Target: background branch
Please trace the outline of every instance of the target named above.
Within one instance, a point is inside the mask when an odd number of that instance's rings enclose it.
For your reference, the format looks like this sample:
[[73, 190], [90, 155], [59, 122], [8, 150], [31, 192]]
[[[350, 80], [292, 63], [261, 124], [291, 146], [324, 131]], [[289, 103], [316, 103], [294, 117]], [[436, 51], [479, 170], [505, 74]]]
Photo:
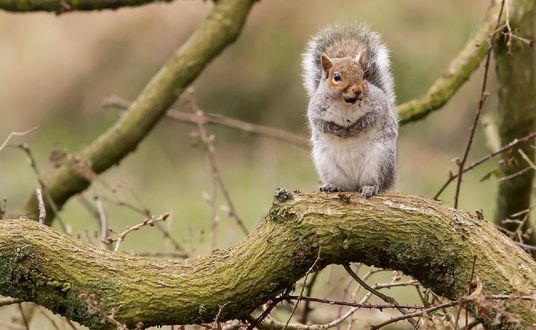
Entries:
[[174, 0], [89, 0], [39, 0], [35, 1], [19, 0], [0, 0], [0, 9], [13, 12], [26, 12], [45, 11], [52, 12], [59, 14], [74, 11], [88, 11], [108, 9], [116, 9], [122, 7], [127, 7], [138, 6], [150, 3], [161, 2], [170, 2]]
[[[206, 20], [174, 54], [152, 79], [130, 107], [120, 118], [117, 122], [88, 146], [75, 155], [73, 160], [65, 163], [48, 175], [43, 188], [49, 192], [56, 205], [60, 208], [71, 197], [87, 188], [91, 182], [81, 173], [80, 164], [90, 164], [92, 171], [98, 174], [119, 163], [126, 155], [135, 150], [138, 144], [142, 141], [171, 105], [182, 93], [189, 84], [198, 76], [209, 62], [238, 37], [248, 13], [254, 1], [250, 0], [220, 0]], [[36, 219], [38, 212], [38, 206], [33, 194], [22, 208], [22, 213]], [[54, 215], [47, 202], [47, 223], [52, 222]]]
[[[397, 106], [397, 110], [400, 122], [404, 123], [419, 120], [446, 104], [449, 100], [479, 66], [490, 47], [488, 41], [489, 35], [494, 32], [498, 15], [500, 10], [501, 1], [493, 0], [483, 22], [471, 39], [466, 44], [460, 53], [456, 56], [423, 96], [417, 99], [411, 100]], [[516, 0], [512, 2], [519, 2]]]
[[[204, 113], [203, 122], [207, 124], [214, 124], [236, 129], [248, 133], [255, 134], [293, 144], [305, 149], [309, 149], [309, 143], [307, 137], [289, 132], [285, 130], [267, 126], [252, 123], [218, 114], [214, 113]], [[194, 125], [198, 125], [200, 119], [195, 113], [191, 112], [181, 111], [171, 107], [167, 112], [167, 118], [180, 122]], [[103, 107], [108, 108], [127, 109], [132, 102], [114, 95], [103, 100]]]

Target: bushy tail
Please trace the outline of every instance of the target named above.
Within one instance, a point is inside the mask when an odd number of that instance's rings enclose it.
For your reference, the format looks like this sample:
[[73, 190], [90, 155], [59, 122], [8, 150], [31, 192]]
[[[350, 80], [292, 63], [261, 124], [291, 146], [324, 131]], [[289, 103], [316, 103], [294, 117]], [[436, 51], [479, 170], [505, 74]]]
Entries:
[[[359, 44], [365, 50], [367, 67], [364, 68], [365, 76], [365, 80], [381, 89], [388, 97], [394, 106], [395, 102], [394, 85], [390, 67], [389, 53], [386, 46], [382, 43], [380, 35], [369, 30], [368, 26], [361, 24], [349, 24], [345, 25], [334, 25], [326, 27], [314, 35], [308, 43], [302, 60], [303, 78], [304, 86], [307, 92], [310, 97], [314, 94], [322, 77], [321, 61], [320, 63], [321, 54], [327, 50], [329, 46], [335, 43], [344, 44], [344, 40], [350, 40]], [[347, 54], [347, 56], [354, 56], [357, 54]]]

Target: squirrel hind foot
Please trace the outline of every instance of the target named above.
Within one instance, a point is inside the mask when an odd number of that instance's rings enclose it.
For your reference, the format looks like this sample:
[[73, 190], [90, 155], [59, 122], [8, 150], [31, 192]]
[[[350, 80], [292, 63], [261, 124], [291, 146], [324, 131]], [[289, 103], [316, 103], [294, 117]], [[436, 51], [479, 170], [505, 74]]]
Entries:
[[340, 187], [337, 186], [333, 184], [328, 183], [320, 186], [319, 189], [322, 192], [339, 192], [341, 191]]
[[360, 188], [361, 195], [367, 198], [372, 196], [378, 194], [379, 191], [379, 187], [376, 185], [369, 186], [371, 185], [365, 185]]

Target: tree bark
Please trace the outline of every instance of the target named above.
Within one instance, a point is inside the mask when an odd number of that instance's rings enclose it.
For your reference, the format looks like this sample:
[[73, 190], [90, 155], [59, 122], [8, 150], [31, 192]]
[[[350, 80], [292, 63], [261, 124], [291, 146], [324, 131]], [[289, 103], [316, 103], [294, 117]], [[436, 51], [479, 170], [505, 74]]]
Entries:
[[[511, 46], [507, 45], [507, 39], [501, 36], [494, 44], [494, 49], [499, 90], [498, 125], [502, 146], [515, 139], [526, 135], [536, 130], [536, 99], [535, 95], [536, 87], [536, 48], [532, 47], [515, 39], [512, 40]], [[510, 230], [516, 230], [517, 224], [513, 223], [503, 224], [502, 221], [508, 218], [523, 219], [525, 214], [512, 218], [512, 215], [529, 208], [531, 204], [531, 195], [533, 184], [534, 170], [529, 170], [521, 175], [499, 182], [495, 221], [498, 225]], [[536, 34], [536, 3], [532, 0], [519, 0], [509, 6], [509, 19], [514, 33], [533, 40]], [[514, 149], [510, 152], [502, 155], [503, 166], [500, 167], [500, 176], [505, 177], [518, 172], [530, 166], [519, 154], [518, 149], [523, 151], [534, 163], [535, 152], [528, 142]], [[528, 232], [529, 237], [524, 241], [530, 244], [536, 244], [536, 237], [534, 232], [531, 228]], [[527, 219], [523, 228], [525, 232], [532, 227], [530, 220]]]
[[[273, 206], [257, 229], [234, 248], [215, 252], [210, 256], [178, 261], [132, 256], [100, 249], [57, 232], [34, 221], [17, 219], [0, 221], [0, 294], [32, 301], [92, 328], [112, 328], [111, 324], [101, 324], [101, 315], [88, 313], [85, 303], [80, 294], [93, 294], [108, 315], [115, 309], [115, 319], [130, 326], [142, 321], [144, 326], [211, 322], [222, 307], [219, 321], [245, 317], [259, 306], [291, 286], [303, 276], [318, 258], [317, 268], [332, 264], [359, 262], [384, 268], [396, 269], [414, 277], [437, 293], [451, 299], [465, 296], [474, 258], [476, 255], [475, 277], [483, 283], [484, 292], [492, 294], [528, 293], [536, 287], [536, 262], [509, 239], [488, 223], [469, 214], [423, 198], [397, 195], [381, 195], [367, 200], [357, 194], [293, 193], [277, 189]], [[529, 302], [511, 301], [506, 304], [507, 311], [515, 312], [531, 325], [536, 321], [536, 315]], [[485, 315], [477, 315], [474, 307], [471, 312], [485, 322]]]

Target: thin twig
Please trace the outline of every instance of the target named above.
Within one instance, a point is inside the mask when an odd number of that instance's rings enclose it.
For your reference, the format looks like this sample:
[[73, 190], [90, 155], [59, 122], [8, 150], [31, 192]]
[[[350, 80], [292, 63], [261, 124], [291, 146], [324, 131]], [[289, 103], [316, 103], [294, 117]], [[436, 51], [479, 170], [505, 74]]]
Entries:
[[116, 237], [108, 237], [102, 242], [108, 245], [115, 241], [114, 252], [118, 251], [120, 245], [124, 240], [127, 235], [133, 231], [139, 230], [141, 228], [147, 226], [154, 226], [155, 222], [164, 221], [171, 215], [167, 212], [162, 215], [154, 217], [147, 218], [142, 222], [138, 224], [131, 226], [127, 227], [127, 229], [120, 233], [115, 233], [112, 228], [108, 228], [108, 231], [116, 234]]
[[[305, 289], [305, 295], [307, 296], [311, 296], [313, 288], [317, 280], [320, 273], [320, 271], [314, 273], [313, 274], [310, 281], [306, 284]], [[306, 299], [304, 306], [303, 312], [301, 317], [300, 319], [300, 323], [307, 323], [309, 313], [313, 310], [310, 306], [310, 301]]]
[[[94, 180], [98, 180], [107, 190], [111, 192], [113, 198], [110, 198], [103, 196], [100, 197], [103, 201], [114, 204], [121, 207], [125, 207], [147, 218], [153, 217], [152, 212], [141, 204], [141, 200], [139, 198], [132, 189], [128, 189], [136, 199], [141, 206], [136, 206], [122, 198], [119, 194], [118, 189], [114, 188], [95, 173], [94, 174]], [[187, 254], [185, 248], [180, 245], [168, 231], [166, 228], [162, 227], [160, 223], [154, 223], [153, 225], [161, 232], [165, 239], [166, 239], [174, 246], [175, 250], [181, 251], [185, 255]]]
[[418, 310], [427, 308], [427, 306], [407, 305], [396, 304], [391, 303], [385, 304], [375, 304], [350, 302], [346, 301], [337, 300], [322, 298], [303, 296], [302, 297], [294, 295], [289, 295], [286, 299], [293, 300], [300, 300], [313, 302], [331, 305], [343, 306], [354, 307], [365, 309], [380, 309], [378, 310], [387, 309], [397, 309], [399, 308], [416, 309]]
[[471, 329], [480, 324], [480, 323], [481, 322], [476, 319], [474, 319], [463, 327], [462, 326], [461, 330], [467, 330]]
[[518, 149], [517, 151], [522, 157], [529, 165], [529, 166], [535, 170], [536, 170], [536, 164], [532, 161], [531, 160], [525, 153], [522, 149]]
[[[272, 127], [255, 124], [219, 114], [210, 113], [206, 113], [204, 118], [205, 123], [219, 125], [239, 130], [244, 132], [258, 135], [274, 139], [294, 145], [304, 149], [309, 149], [309, 143], [306, 137], [289, 132], [285, 130]], [[171, 107], [167, 112], [167, 118], [180, 122], [196, 125], [198, 125], [199, 119], [195, 113], [180, 111]], [[116, 96], [112, 96], [103, 100], [103, 107], [108, 108], [115, 108], [125, 110], [130, 106], [131, 101]]]
[[266, 318], [268, 317], [268, 316], [276, 305], [287, 298], [289, 293], [290, 293], [291, 289], [287, 289], [278, 297], [277, 297], [271, 301], [261, 315], [251, 322], [250, 323], [246, 329], [247, 330], [252, 330]]
[[225, 306], [229, 304], [228, 302], [220, 306], [217, 314], [214, 320], [212, 327], [213, 330], [221, 330], [221, 327], [219, 321], [220, 316], [222, 311]]
[[16, 131], [9, 133], [9, 134], [0, 145], [0, 150], [1, 150], [8, 144], [12, 137], [17, 136], [23, 136], [28, 134], [39, 128], [36, 126], [24, 132], [14, 132]]
[[222, 179], [216, 159], [212, 139], [208, 135], [204, 127], [205, 118], [203, 113], [197, 105], [192, 91], [190, 91], [189, 100], [193, 109], [195, 110], [198, 117], [197, 126], [200, 140], [204, 143], [207, 154], [208, 161], [212, 171], [213, 180], [218, 184], [229, 208], [229, 216], [235, 220], [235, 221], [246, 235], [249, 233], [247, 228], [238, 214], [225, 184]]
[[42, 192], [42, 188], [38, 187], [37, 189], [36, 187], [36, 196], [38, 203], [39, 212], [38, 219], [39, 224], [44, 224], [46, 220], [46, 210], [45, 205], [43, 199]]
[[[531, 133], [521, 138], [516, 139], [494, 152], [493, 152], [482, 158], [472, 163], [467, 167], [463, 171], [464, 173], [469, 171], [480, 165], [486, 161], [506, 151], [511, 149], [521, 143], [526, 142], [536, 137], [536, 132], [531, 132]], [[453, 180], [457, 178], [459, 174], [454, 174], [450, 173], [449, 177], [447, 180], [439, 190], [434, 197], [434, 200], [437, 200], [441, 194]]]
[[454, 306], [460, 303], [458, 299], [457, 301], [453, 301], [433, 306], [416, 312], [410, 313], [396, 317], [390, 319], [376, 325], [371, 326], [371, 330], [379, 329], [385, 326], [399, 321], [421, 316], [437, 310], [445, 308]]
[[107, 246], [107, 245], [103, 243], [107, 236], [108, 224], [106, 213], [104, 209], [104, 207], [100, 198], [96, 195], [95, 194], [94, 199], [95, 203], [98, 214], [99, 221], [99, 225], [100, 239], [101, 243], [105, 246]]
[[[386, 295], [370, 286], [357, 275], [351, 268], [349, 264], [342, 265], [347, 272], [347, 273], [364, 288], [370, 292], [386, 302], [394, 305], [398, 305], [398, 303], [395, 299], [391, 297]], [[397, 310], [404, 314], [409, 314], [407, 310], [401, 307], [398, 307]], [[417, 326], [417, 322], [411, 318], [407, 320], [415, 327]]]
[[36, 176], [37, 180], [39, 184], [42, 189], [44, 196], [50, 207], [58, 219], [60, 226], [65, 233], [69, 233], [62, 218], [58, 213], [59, 210], [54, 200], [50, 194], [42, 176], [37, 165], [36, 161], [30, 148], [27, 144], [20, 144], [15, 146], [25, 152], [28, 158], [30, 165]]
[[[474, 276], [475, 269], [477, 257], [476, 254], [473, 258], [473, 261], [470, 276], [468, 277], [467, 290], [467, 294], [468, 296], [471, 292], [472, 284]], [[460, 302], [460, 304], [457, 311], [455, 321], [454, 323], [455, 329], [459, 329], [459, 321], [460, 315], [464, 305], [464, 302]], [[465, 316], [465, 325], [467, 328], [468, 320], [468, 314], [466, 311]]]
[[319, 247], [317, 256], [315, 260], [309, 269], [306, 273], [304, 277], [304, 284], [301, 289], [300, 294], [287, 321], [283, 330], [287, 327], [299, 304], [304, 292], [307, 281], [308, 275], [313, 271], [317, 264], [320, 259], [321, 253], [321, 248]]
[[[458, 164], [458, 174], [455, 194], [454, 199], [454, 208], [458, 208], [458, 204], [462, 180], [465, 164], [467, 160], [473, 141], [476, 130], [483, 106], [488, 94], [486, 90], [490, 64], [491, 60], [492, 50], [492, 46], [496, 33], [495, 31], [490, 37], [489, 41], [490, 45], [486, 58], [484, 70], [484, 75], [480, 97], [476, 114], [470, 133], [468, 141], [466, 146], [465, 151], [461, 160]], [[501, 4], [501, 8], [498, 16], [496, 25], [496, 29], [499, 27], [502, 15], [504, 10], [505, 0], [503, 0]]]
[[510, 180], [519, 176], [523, 175], [523, 174], [533, 170], [534, 169], [530, 166], [528, 166], [518, 171], [508, 175], [504, 176], [498, 178], [498, 181], [505, 181]]

